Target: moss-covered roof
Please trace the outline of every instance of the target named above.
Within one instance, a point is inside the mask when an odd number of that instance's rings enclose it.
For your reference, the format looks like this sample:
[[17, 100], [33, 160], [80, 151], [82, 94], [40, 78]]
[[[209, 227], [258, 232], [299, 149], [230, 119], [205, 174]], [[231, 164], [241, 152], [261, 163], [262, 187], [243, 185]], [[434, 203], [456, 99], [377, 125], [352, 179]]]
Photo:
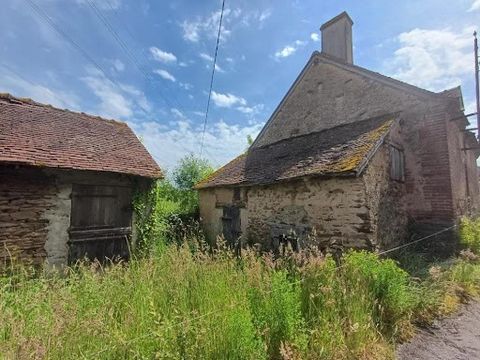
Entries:
[[294, 179], [305, 176], [355, 176], [360, 174], [368, 161], [382, 142], [395, 119], [395, 115], [389, 114], [332, 128], [301, 136], [294, 137], [261, 147], [255, 147], [231, 161], [197, 185], [196, 189], [221, 186], [242, 185], [246, 186], [267, 184]]

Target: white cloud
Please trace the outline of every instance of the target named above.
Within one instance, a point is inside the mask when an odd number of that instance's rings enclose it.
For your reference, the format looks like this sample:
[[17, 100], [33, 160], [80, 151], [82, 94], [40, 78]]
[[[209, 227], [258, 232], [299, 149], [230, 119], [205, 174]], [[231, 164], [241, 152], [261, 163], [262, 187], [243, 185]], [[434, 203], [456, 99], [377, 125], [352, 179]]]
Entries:
[[[151, 152], [164, 170], [170, 170], [175, 167], [180, 159], [189, 153], [199, 154], [202, 135], [203, 125], [194, 126], [189, 122], [185, 120], [178, 120], [168, 127], [155, 122], [129, 123], [136, 133], [143, 141], [148, 150]], [[208, 125], [205, 134], [203, 156], [211, 161], [215, 167], [219, 167], [244, 152], [247, 146], [247, 134], [255, 138], [264, 124], [254, 123], [244, 126], [233, 124], [229, 124], [222, 120], [212, 123]]]
[[185, 115], [178, 109], [177, 108], [174, 108], [170, 109], [171, 113], [177, 117], [177, 118], [182, 119], [186, 119]]
[[250, 116], [259, 114], [264, 108], [264, 105], [262, 104], [258, 104], [256, 105], [251, 107], [247, 106], [240, 106], [236, 108], [239, 111]]
[[123, 72], [125, 70], [125, 66], [123, 62], [121, 60], [117, 59], [116, 59], [114, 60], [113, 61], [113, 65], [115, 69], [119, 72]]
[[158, 74], [158, 75], [167, 80], [174, 82], [176, 81], [175, 77], [167, 71], [163, 69], [157, 69], [153, 71], [155, 72], [154, 73]]
[[270, 9], [266, 9], [260, 13], [258, 18], [259, 22], [263, 22], [270, 17], [272, 13]]
[[152, 107], [147, 100], [144, 93], [131, 85], [121, 84], [115, 85], [96, 69], [87, 68], [87, 76], [80, 78], [92, 91], [94, 95], [98, 98], [100, 102], [92, 112], [108, 118], [123, 119], [123, 120], [131, 118], [138, 112], [144, 113], [151, 111]]
[[215, 104], [216, 106], [221, 107], [225, 107], [229, 108], [235, 105], [238, 105], [245, 106], [247, 103], [245, 99], [234, 95], [229, 93], [225, 94], [218, 93], [214, 91], [212, 91], [212, 100]]
[[296, 50], [296, 48], [292, 46], [286, 46], [281, 50], [276, 52], [274, 56], [277, 58], [284, 58], [289, 56], [293, 54]]
[[265, 9], [261, 11], [257, 10], [246, 12], [241, 18], [241, 23], [245, 26], [249, 27], [253, 25], [258, 25], [259, 29], [263, 28], [263, 26], [266, 20], [270, 17], [272, 13], [271, 9]]
[[153, 46], [149, 48], [150, 52], [155, 60], [160, 62], [167, 63], [172, 63], [177, 61], [177, 57], [173, 54], [162, 50], [156, 47]]
[[205, 53], [201, 53], [200, 52], [199, 57], [207, 61], [213, 62], [214, 58], [213, 60], [213, 57]]
[[476, 11], [480, 9], [480, 0], [475, 0], [472, 4], [468, 11], [471, 12]]
[[291, 44], [286, 46], [282, 49], [278, 51], [274, 54], [275, 59], [279, 59], [288, 57], [292, 55], [301, 47], [305, 46], [307, 42], [305, 41], [300, 40], [296, 40]]
[[311, 33], [310, 37], [312, 41], [317, 42], [321, 41], [320, 40], [320, 35], [317, 33]]
[[130, 118], [133, 114], [133, 104], [131, 100], [119, 91], [106, 79], [100, 76], [87, 76], [82, 79], [85, 83], [101, 101], [98, 107], [97, 112], [102, 116], [110, 118], [123, 119]]
[[181, 67], [186, 67], [189, 65], [185, 62], [182, 61], [177, 64]]
[[179, 82], [179, 86], [188, 91], [189, 90], [193, 89], [193, 85], [189, 83], [187, 83]]
[[[217, 35], [221, 11], [217, 10], [206, 17], [198, 17], [194, 20], [185, 20], [181, 25], [183, 32], [183, 38], [188, 41], [193, 42], [198, 42], [202, 36], [206, 36], [208, 38], [216, 38]], [[221, 40], [226, 40], [232, 32], [226, 28], [226, 25], [229, 21], [229, 16], [232, 12], [229, 8], [224, 10], [224, 18], [222, 22], [221, 36]], [[233, 12], [234, 17], [240, 16], [237, 12]]]
[[[201, 53], [200, 52], [199, 57], [208, 62], [206, 67], [210, 69], [211, 69], [211, 63], [213, 62], [214, 58], [211, 56], [205, 53]], [[217, 64], [215, 64], [215, 70], [220, 73], [225, 73], [225, 70]]]
[[0, 68], [0, 88], [4, 91], [11, 93], [13, 96], [30, 98], [35, 101], [42, 103], [51, 105], [60, 108], [67, 108], [73, 110], [79, 110], [79, 100], [78, 96], [64, 89], [59, 90], [32, 82], [15, 73]]
[[437, 30], [415, 29], [400, 34], [396, 39], [400, 46], [394, 53], [394, 56], [385, 63], [386, 70], [391, 76], [412, 84], [434, 91], [443, 90], [460, 84], [463, 78], [471, 73], [472, 62], [471, 48], [473, 27], [465, 27], [461, 32], [453, 31], [449, 28]]
[[225, 73], [225, 70], [222, 68], [217, 64], [215, 64], [215, 68], [216, 72], [221, 73]]

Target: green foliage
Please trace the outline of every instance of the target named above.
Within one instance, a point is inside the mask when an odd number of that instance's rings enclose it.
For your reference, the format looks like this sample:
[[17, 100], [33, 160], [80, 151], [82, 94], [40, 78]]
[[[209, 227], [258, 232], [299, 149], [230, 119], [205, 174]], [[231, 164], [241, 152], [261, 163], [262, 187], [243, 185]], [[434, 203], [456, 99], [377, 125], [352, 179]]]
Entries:
[[391, 259], [380, 260], [376, 254], [364, 251], [362, 252], [350, 252], [345, 255], [344, 260], [344, 265], [347, 279], [351, 280], [356, 279], [352, 285], [367, 289], [370, 297], [375, 300], [375, 305], [373, 315], [375, 324], [381, 327], [384, 333], [393, 335], [399, 330], [399, 326], [404, 321], [409, 319], [416, 303], [415, 292], [412, 291], [413, 285], [407, 272], [402, 269]]
[[480, 254], [480, 218], [466, 218], [466, 217], [461, 220], [460, 229], [460, 243], [465, 247], [471, 249], [474, 253]]
[[169, 242], [181, 243], [189, 239], [202, 240], [195, 235], [201, 233], [196, 219], [199, 207], [197, 190], [192, 189], [194, 185], [214, 171], [207, 161], [188, 154], [173, 172], [173, 181], [166, 179], [156, 181], [147, 188], [136, 186], [138, 190], [134, 196], [133, 204], [137, 234], [138, 239], [136, 249], [140, 251], [150, 250]]
[[300, 293], [300, 286], [293, 284], [288, 278], [288, 274], [282, 270], [270, 274], [269, 281], [251, 289], [249, 299], [255, 325], [259, 330], [266, 345], [268, 354], [270, 358], [279, 358], [282, 342], [291, 346], [297, 351], [304, 350], [306, 343], [306, 336], [301, 312]]
[[27, 268], [18, 268], [9, 275], [0, 275], [0, 354], [6, 358], [76, 359], [81, 358], [116, 359], [357, 359], [393, 359], [393, 343], [405, 337], [405, 330], [411, 330], [411, 320], [423, 319], [426, 313], [445, 314], [455, 301], [480, 294], [480, 265], [474, 257], [460, 259], [431, 268], [429, 277], [416, 285], [394, 261], [365, 252], [348, 252], [337, 265], [331, 257], [313, 253], [294, 254], [291, 258], [274, 260], [269, 256], [259, 256], [247, 249], [240, 260], [224, 249], [202, 251], [183, 246], [166, 246], [163, 250], [129, 262], [103, 267], [97, 264], [81, 264], [77, 269], [67, 269], [62, 276], [33, 273]]
[[184, 213], [194, 214], [198, 212], [198, 194], [196, 190], [194, 190], [194, 186], [209, 175], [214, 171], [213, 167], [209, 164], [207, 160], [196, 157], [192, 154], [190, 154], [181, 159], [179, 165], [174, 170], [172, 175], [173, 181], [173, 187], [176, 201], [179, 203]]
[[133, 198], [133, 209], [134, 213], [136, 237], [135, 252], [139, 253], [145, 251], [150, 246], [154, 239], [160, 239], [162, 227], [161, 217], [158, 216], [162, 206], [164, 206], [163, 202], [159, 202], [158, 197], [159, 185], [156, 181], [146, 186], [137, 185]]

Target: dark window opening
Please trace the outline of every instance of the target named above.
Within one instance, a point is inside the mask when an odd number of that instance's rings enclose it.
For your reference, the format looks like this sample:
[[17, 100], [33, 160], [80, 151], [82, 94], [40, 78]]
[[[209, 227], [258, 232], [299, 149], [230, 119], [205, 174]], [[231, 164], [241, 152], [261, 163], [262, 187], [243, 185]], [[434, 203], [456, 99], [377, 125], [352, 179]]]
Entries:
[[392, 180], [404, 182], [405, 178], [405, 158], [403, 150], [400, 149], [394, 146], [390, 146], [390, 176]]
[[236, 187], [237, 188], [234, 188], [233, 196], [233, 200], [236, 201], [240, 201], [241, 197], [240, 188]]

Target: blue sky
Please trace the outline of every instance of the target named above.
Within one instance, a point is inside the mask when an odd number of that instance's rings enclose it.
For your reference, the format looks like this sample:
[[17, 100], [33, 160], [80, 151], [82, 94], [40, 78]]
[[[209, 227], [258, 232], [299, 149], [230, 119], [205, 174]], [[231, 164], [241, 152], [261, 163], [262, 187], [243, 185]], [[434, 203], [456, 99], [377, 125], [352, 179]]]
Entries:
[[[10, 0], [3, 2], [0, 14], [0, 91], [65, 108], [127, 121], [163, 168], [170, 169], [188, 152], [199, 153], [221, 3], [217, 1], [89, 0]], [[480, 0], [435, 1], [431, 0], [392, 2], [379, 1], [257, 0], [226, 0], [226, 7], [203, 155], [217, 167], [245, 150], [247, 134], [255, 137], [313, 52], [320, 48], [319, 26], [345, 9], [354, 21], [354, 60], [356, 64], [434, 91], [462, 84], [467, 110], [474, 109], [472, 32], [480, 22]], [[80, 51], [61, 36], [30, 6], [31, 1], [50, 17], [54, 24], [80, 47]]]

